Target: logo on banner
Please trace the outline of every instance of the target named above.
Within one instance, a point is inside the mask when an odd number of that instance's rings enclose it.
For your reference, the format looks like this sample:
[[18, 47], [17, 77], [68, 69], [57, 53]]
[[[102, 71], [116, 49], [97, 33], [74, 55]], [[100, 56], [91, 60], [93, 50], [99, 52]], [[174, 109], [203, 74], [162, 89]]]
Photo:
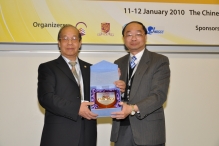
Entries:
[[150, 35], [154, 33], [157, 34], [163, 34], [164, 32], [164, 30], [158, 30], [154, 27], [153, 26], [149, 26], [147, 30], [148, 31], [148, 35], [149, 33]]
[[101, 31], [104, 33], [108, 33], [110, 30], [110, 23], [101, 23]]
[[84, 36], [86, 33], [85, 28], [86, 30], [87, 26], [84, 22], [79, 22], [76, 24], [76, 28], [78, 28], [79, 32], [81, 35], [82, 36]]
[[96, 34], [99, 36], [105, 35], [103, 36], [114, 36], [114, 34], [112, 33], [110, 33], [110, 23], [104, 22], [105, 23], [101, 23], [101, 33]]

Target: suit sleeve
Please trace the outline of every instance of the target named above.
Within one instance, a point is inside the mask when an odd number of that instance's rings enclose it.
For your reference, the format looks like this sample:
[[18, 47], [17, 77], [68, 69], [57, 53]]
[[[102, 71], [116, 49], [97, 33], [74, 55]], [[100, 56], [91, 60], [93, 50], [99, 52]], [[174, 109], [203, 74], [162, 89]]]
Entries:
[[[57, 95], [57, 88], [62, 88], [57, 84], [61, 81], [57, 81], [59, 77], [58, 78], [56, 73], [55, 75], [55, 71], [49, 67], [48, 66], [47, 64], [41, 64], [38, 69], [38, 91], [37, 89], [38, 94], [38, 98], [39, 102], [41, 105], [43, 107], [48, 111], [54, 114], [76, 121], [78, 117], [79, 107], [80, 109], [81, 100], [73, 101]], [[71, 95], [73, 94], [69, 94], [69, 96]]]
[[[143, 119], [144, 118], [148, 115], [154, 112], [160, 108], [162, 107], [167, 98], [168, 89], [170, 80], [170, 76], [169, 61], [167, 57], [163, 56], [155, 63], [153, 64], [152, 71], [151, 75], [152, 74], [150, 83], [150, 89], [149, 93], [147, 97], [142, 99], [140, 102], [136, 103], [137, 107], [138, 106], [140, 112], [141, 113], [136, 115], [139, 119]], [[141, 88], [144, 89], [144, 87]]]

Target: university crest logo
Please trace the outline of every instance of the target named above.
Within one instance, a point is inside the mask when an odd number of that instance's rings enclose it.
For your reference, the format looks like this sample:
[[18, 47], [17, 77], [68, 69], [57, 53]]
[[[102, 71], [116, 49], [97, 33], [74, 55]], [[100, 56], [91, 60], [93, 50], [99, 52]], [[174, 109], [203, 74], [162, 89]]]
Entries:
[[96, 35], [99, 36], [114, 36], [114, 34], [112, 33], [110, 33], [110, 23], [106, 22], [102, 22], [104, 23], [101, 23], [101, 32]]
[[101, 23], [101, 31], [104, 33], [108, 33], [110, 30], [110, 23]]

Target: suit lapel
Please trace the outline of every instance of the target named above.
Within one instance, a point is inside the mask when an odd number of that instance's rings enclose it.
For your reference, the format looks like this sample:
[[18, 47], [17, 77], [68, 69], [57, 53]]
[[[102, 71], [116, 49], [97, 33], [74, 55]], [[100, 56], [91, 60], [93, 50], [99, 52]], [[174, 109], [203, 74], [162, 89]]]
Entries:
[[69, 67], [66, 62], [63, 58], [64, 57], [60, 56], [59, 57], [57, 60], [57, 65], [59, 69], [60, 67], [60, 71], [61, 70], [72, 80], [77, 84], [77, 82], [74, 77]]
[[91, 96], [86, 95], [90, 93], [89, 90], [90, 92], [90, 66], [89, 66], [83, 62], [83, 61], [78, 58], [80, 66], [81, 74], [83, 78], [84, 92], [84, 96], [85, 100], [89, 100], [88, 101], [90, 100], [86, 98]]
[[119, 66], [119, 67], [121, 71], [121, 75], [120, 80], [122, 80], [126, 82], [127, 78], [128, 67], [129, 59], [130, 55], [129, 54], [125, 56], [121, 63], [123, 65]]
[[135, 74], [132, 85], [131, 90], [130, 96], [130, 100], [132, 100], [135, 96], [136, 92], [137, 92], [143, 76], [145, 73], [148, 67], [148, 64], [150, 60], [149, 57], [149, 53], [147, 49], [145, 49], [145, 50], [138, 65], [138, 67], [135, 73]]

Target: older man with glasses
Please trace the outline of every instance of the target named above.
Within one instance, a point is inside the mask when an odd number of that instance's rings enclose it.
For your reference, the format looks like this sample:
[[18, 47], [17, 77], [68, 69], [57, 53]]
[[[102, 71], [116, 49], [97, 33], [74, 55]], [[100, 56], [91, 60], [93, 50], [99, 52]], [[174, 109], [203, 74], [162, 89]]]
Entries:
[[[58, 37], [58, 44], [60, 51], [61, 55], [57, 59], [44, 63], [40, 64], [38, 71], [38, 98], [39, 102], [44, 109], [45, 107], [45, 117], [43, 130], [41, 140], [40, 146], [96, 146], [97, 134], [97, 123], [96, 121], [97, 115], [90, 111], [89, 106], [95, 104], [90, 101], [90, 64], [78, 58], [78, 53], [81, 46], [81, 42], [82, 38], [77, 28], [71, 25], [66, 25], [59, 30]], [[121, 91], [124, 91], [125, 87], [125, 83], [122, 81], [116, 81], [115, 83], [117, 87], [121, 88]]]

